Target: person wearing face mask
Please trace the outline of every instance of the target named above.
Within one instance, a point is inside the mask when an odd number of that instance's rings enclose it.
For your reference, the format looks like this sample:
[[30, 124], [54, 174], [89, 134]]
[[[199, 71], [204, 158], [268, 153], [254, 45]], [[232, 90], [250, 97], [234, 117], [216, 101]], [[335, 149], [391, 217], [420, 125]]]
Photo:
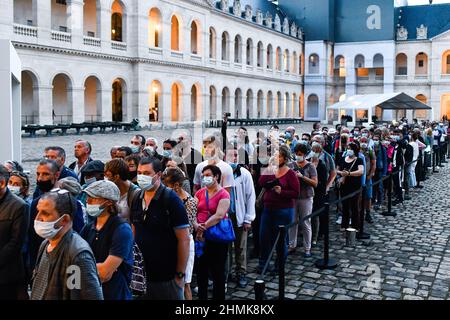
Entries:
[[213, 165], [218, 167], [221, 171], [221, 181], [219, 181], [220, 185], [227, 191], [230, 193], [231, 189], [234, 185], [233, 171], [229, 164], [222, 160], [223, 154], [221, 147], [221, 141], [214, 136], [209, 136], [203, 140], [205, 154], [204, 156], [205, 160], [197, 165], [193, 181], [194, 185], [194, 195], [201, 187], [205, 187], [202, 183], [202, 172], [203, 168], [209, 165]]
[[[300, 184], [296, 173], [288, 167], [291, 156], [290, 149], [283, 144], [275, 154], [271, 161], [271, 165], [263, 172], [258, 182], [259, 185], [265, 189], [263, 201], [264, 210], [261, 217], [260, 236], [260, 241], [261, 251], [258, 268], [258, 273], [262, 272], [270, 253], [271, 248], [273, 247], [278, 225], [287, 225], [291, 223], [294, 216], [295, 202], [300, 193]], [[286, 259], [288, 251], [288, 245], [289, 239], [287, 233], [283, 258]]]
[[179, 168], [175, 167], [176, 168], [167, 168], [162, 176], [163, 182], [168, 188], [172, 189], [183, 202], [184, 206], [185, 206], [189, 221], [189, 229], [190, 247], [189, 256], [186, 269], [184, 293], [186, 300], [192, 300], [192, 294], [190, 286], [192, 279], [195, 257], [194, 230], [198, 228], [197, 221], [197, 200], [190, 195], [190, 193], [183, 189], [182, 186], [186, 180], [183, 172]]
[[176, 152], [175, 148], [177, 144], [177, 142], [173, 140], [168, 139], [163, 142], [163, 147], [162, 158], [161, 162], [163, 166], [163, 171], [166, 169], [167, 163], [168, 162], [173, 159], [178, 155], [173, 152]]
[[[296, 172], [300, 185], [300, 191], [299, 198], [296, 199], [295, 214], [292, 222], [297, 223], [299, 222], [299, 215], [302, 219], [312, 213], [314, 190], [318, 185], [317, 172], [315, 167], [310, 162], [306, 160], [306, 157], [309, 153], [308, 146], [300, 144], [295, 147], [296, 160], [289, 167]], [[311, 244], [312, 238], [311, 219], [307, 219], [302, 222], [301, 225], [303, 235], [304, 255], [305, 258], [311, 258]], [[297, 246], [297, 242], [298, 224], [289, 229], [289, 252], [294, 252]]]
[[[388, 168], [387, 157], [387, 152], [386, 147], [382, 144], [380, 133], [374, 135], [373, 142], [374, 140], [374, 149], [376, 160], [376, 167], [375, 174], [373, 180], [374, 184], [380, 180], [387, 175]], [[384, 200], [384, 192], [383, 183], [377, 183], [373, 188], [373, 195], [374, 209], [378, 211], [380, 207]], [[367, 220], [367, 222], [371, 222]]]
[[130, 216], [130, 211], [131, 203], [133, 199], [140, 191], [139, 187], [128, 180], [129, 176], [129, 168], [127, 164], [124, 160], [120, 159], [114, 159], [106, 163], [105, 168], [105, 180], [108, 180], [112, 182], [118, 187], [120, 192], [120, 196], [117, 204], [119, 211], [118, 216], [124, 219], [129, 220]]
[[[85, 165], [82, 170], [82, 173], [85, 179], [85, 183], [86, 184], [82, 185], [82, 190], [84, 190], [91, 184], [97, 181], [104, 180], [104, 163], [98, 160], [94, 160]], [[87, 200], [87, 196], [86, 193], [81, 192], [77, 199], [80, 200], [84, 207], [86, 207]]]
[[27, 202], [29, 206], [31, 204], [31, 200], [29, 197], [29, 185], [30, 187], [29, 179], [28, 175], [22, 172], [16, 171], [12, 171], [10, 175], [10, 178], [8, 182], [8, 189], [14, 194], [26, 202]]
[[133, 184], [137, 185], [137, 169], [141, 156], [136, 154], [133, 154], [125, 158], [125, 162], [127, 163], [128, 167], [128, 180], [132, 182]]
[[205, 187], [199, 190], [195, 195], [198, 204], [196, 234], [196, 240], [203, 244], [203, 254], [197, 258], [198, 266], [197, 274], [198, 286], [198, 296], [200, 300], [208, 300], [208, 277], [211, 273], [213, 284], [213, 300], [225, 300], [225, 267], [228, 250], [228, 244], [211, 241], [205, 238], [204, 234], [206, 230], [217, 224], [223, 219], [228, 219], [227, 214], [230, 207], [230, 195], [224, 188], [220, 186], [220, 182], [222, 173], [219, 167], [212, 165], [207, 165], [202, 170], [202, 183]]
[[[356, 143], [352, 142], [348, 144], [346, 155], [338, 165], [337, 173], [340, 177], [340, 195], [342, 198], [357, 191], [362, 186], [362, 177], [364, 173], [364, 167], [362, 159], [358, 157], [360, 151], [359, 147]], [[342, 206], [343, 211], [342, 216], [341, 231], [345, 231], [349, 226], [349, 222], [351, 217], [351, 227], [355, 229], [359, 230], [360, 226], [359, 221], [359, 210], [358, 205], [359, 193], [351, 198], [343, 201]]]
[[184, 300], [185, 272], [190, 250], [189, 227], [188, 215], [182, 201], [173, 190], [169, 189], [161, 183], [162, 165], [158, 159], [152, 158], [142, 158], [138, 167], [138, 181], [141, 191], [132, 201], [130, 220], [134, 229], [136, 243], [142, 252], [147, 274], [147, 292], [145, 298], [155, 300]]
[[365, 178], [363, 186], [363, 190], [361, 195], [360, 216], [359, 223], [360, 221], [360, 228], [361, 232], [357, 235], [359, 239], [369, 239], [369, 235], [363, 232], [364, 224], [364, 220], [372, 224], [373, 220], [370, 213], [371, 207], [371, 201], [373, 192], [372, 185], [372, 180], [374, 176], [376, 168], [376, 157], [374, 151], [369, 146], [369, 139], [365, 136], [361, 136], [359, 141], [360, 143], [361, 153], [364, 158], [365, 170]]
[[204, 161], [202, 154], [198, 150], [193, 147], [192, 137], [189, 131], [185, 130], [179, 134], [177, 141], [178, 141], [176, 148], [186, 166], [186, 173], [190, 183], [190, 190], [193, 190], [194, 187], [193, 178], [195, 175], [195, 171], [197, 164]]
[[396, 197], [395, 201], [392, 202], [394, 206], [400, 204], [398, 203], [403, 203], [404, 198], [402, 188], [402, 174], [401, 172], [402, 168], [405, 164], [405, 159], [404, 155], [406, 147], [408, 144], [403, 138], [403, 134], [399, 129], [395, 129], [391, 136], [393, 141], [392, 143], [393, 147], [392, 162], [392, 171], [401, 170], [393, 175], [393, 180], [394, 190]]
[[27, 286], [27, 277], [23, 252], [29, 220], [29, 206], [25, 201], [14, 195], [8, 188], [8, 182], [10, 175], [6, 167], [0, 164], [0, 260], [0, 300], [8, 300], [27, 299], [28, 295], [26, 290]]
[[[34, 272], [31, 295], [31, 300], [103, 300], [103, 293], [97, 271], [95, 257], [88, 243], [79, 236], [72, 228], [73, 216], [76, 210], [76, 200], [67, 190], [55, 189], [40, 198], [37, 208], [38, 213], [34, 221], [35, 233], [44, 239], [38, 251], [36, 265]], [[74, 271], [67, 272], [74, 269], [78, 274], [77, 283], [73, 283], [72, 279]]]
[[[308, 155], [307, 158], [316, 169], [317, 175], [317, 186], [314, 190], [313, 207], [312, 212], [315, 212], [323, 208], [325, 204], [326, 194], [327, 174], [326, 167], [322, 160], [320, 160], [320, 155], [322, 151], [322, 146], [317, 144], [316, 144]], [[324, 233], [320, 231], [323, 227], [325, 222], [325, 215], [320, 215], [317, 217], [313, 217], [311, 221], [312, 227], [312, 245], [316, 245], [319, 238], [319, 234]]]
[[294, 153], [295, 147], [298, 143], [298, 141], [295, 137], [295, 128], [291, 126], [287, 128], [285, 132], [286, 145], [290, 148], [291, 152]]
[[131, 300], [132, 296], [130, 286], [133, 264], [133, 236], [131, 228], [125, 219], [119, 218], [118, 213], [117, 202], [120, 197], [120, 191], [114, 183], [104, 180], [90, 184], [84, 191], [88, 195], [87, 202], [87, 213], [94, 220], [85, 226], [80, 235], [91, 247], [97, 263], [97, 269], [102, 286], [103, 295], [105, 300]]
[[[30, 206], [30, 221], [33, 221], [35, 219], [38, 212], [37, 210], [37, 206], [40, 198], [54, 188], [57, 181], [59, 177], [59, 169], [57, 164], [54, 160], [42, 159], [39, 163], [36, 170], [36, 183], [37, 187], [36, 188], [39, 192], [39, 197], [34, 198]], [[35, 265], [36, 257], [40, 246], [42, 242], [42, 238], [37, 235], [34, 228], [32, 224], [30, 224], [28, 232], [28, 237], [29, 245], [28, 247], [30, 274], [33, 269]]]
[[259, 236], [261, 215], [263, 210], [262, 203], [261, 198], [262, 200], [263, 189], [258, 183], [260, 177], [262, 172], [268, 167], [271, 154], [270, 144], [268, 145], [269, 140], [265, 140], [263, 143], [256, 148], [255, 153], [256, 160], [252, 166], [253, 183], [255, 187], [255, 194], [257, 195], [257, 199], [260, 199], [255, 204], [255, 213], [256, 215], [254, 220], [252, 223], [253, 245], [253, 249], [250, 253], [251, 258], [259, 258], [260, 247], [259, 242], [260, 238]]
[[[235, 279], [240, 288], [245, 288], [249, 282], [246, 277], [247, 269], [247, 238], [256, 214], [254, 205], [256, 197], [251, 173], [240, 164], [239, 153], [237, 149], [233, 148], [228, 148], [226, 156], [227, 163], [232, 167], [235, 181], [235, 185], [230, 195], [230, 201], [231, 201], [229, 214], [232, 221], [236, 237], [234, 244], [235, 252]], [[231, 257], [229, 260], [231, 266]], [[233, 255], [230, 253], [229, 258]]]
[[130, 146], [129, 146], [132, 152], [132, 154], [139, 155], [145, 147], [146, 141], [145, 137], [141, 135], [137, 135], [133, 137], [130, 142]]

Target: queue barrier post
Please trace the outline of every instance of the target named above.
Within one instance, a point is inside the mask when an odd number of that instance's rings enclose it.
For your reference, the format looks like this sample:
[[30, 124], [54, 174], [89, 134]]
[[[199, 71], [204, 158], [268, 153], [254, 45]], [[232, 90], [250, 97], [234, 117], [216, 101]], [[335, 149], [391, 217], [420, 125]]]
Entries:
[[280, 225], [279, 228], [279, 234], [280, 236], [278, 244], [277, 252], [277, 256], [278, 264], [277, 262], [279, 277], [279, 295], [278, 299], [280, 300], [284, 300], [285, 298], [285, 258], [286, 260], [285, 254], [286, 236], [287, 232], [286, 227], [285, 225]]
[[337, 262], [333, 259], [330, 259], [329, 254], [329, 213], [330, 205], [327, 201], [327, 203], [325, 203], [324, 222], [324, 244], [323, 259], [320, 259], [316, 261], [315, 265], [318, 269], [322, 270], [327, 269], [334, 269], [338, 266]]

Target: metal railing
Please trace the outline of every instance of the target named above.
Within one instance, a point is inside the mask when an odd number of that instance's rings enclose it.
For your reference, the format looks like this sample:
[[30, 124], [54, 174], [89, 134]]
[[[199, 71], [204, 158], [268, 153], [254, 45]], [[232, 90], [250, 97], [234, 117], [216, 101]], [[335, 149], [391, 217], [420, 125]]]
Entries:
[[[331, 206], [337, 206], [347, 200], [351, 199], [357, 195], [361, 194], [366, 187], [362, 186], [356, 191], [343, 197], [331, 202], [325, 202], [323, 207], [296, 222], [286, 225], [279, 225], [277, 236], [264, 267], [260, 275], [255, 281], [254, 288], [255, 300], [260, 301], [265, 299], [265, 282], [264, 277], [275, 252], [277, 252], [277, 257], [276, 266], [278, 266], [278, 300], [285, 300], [285, 265], [286, 259], [285, 254], [286, 238], [287, 230], [292, 227], [297, 227], [306, 220], [324, 215], [323, 226], [324, 243], [323, 248], [323, 258], [316, 261], [315, 266], [319, 269], [334, 269], [339, 265], [334, 259], [330, 258], [329, 251], [329, 214]], [[409, 192], [408, 176], [405, 170], [411, 165], [419, 161], [419, 158], [400, 166], [397, 170], [390, 171], [390, 173], [372, 184], [372, 188], [388, 180], [387, 204], [386, 211], [381, 213], [385, 216], [397, 216], [392, 211], [393, 178], [398, 174], [403, 174], [403, 185], [406, 196]], [[445, 158], [450, 159], [450, 146], [449, 148], [450, 139], [447, 139], [437, 150], [439, 156], [435, 157], [435, 150], [431, 149], [431, 156], [433, 160], [433, 173], [438, 172], [434, 169], [437, 165], [442, 166], [442, 158], [446, 162]], [[359, 232], [363, 232], [364, 221], [362, 221]], [[430, 168], [422, 161], [424, 170]], [[426, 156], [423, 152], [422, 159]], [[402, 181], [398, 181], [402, 187]]]

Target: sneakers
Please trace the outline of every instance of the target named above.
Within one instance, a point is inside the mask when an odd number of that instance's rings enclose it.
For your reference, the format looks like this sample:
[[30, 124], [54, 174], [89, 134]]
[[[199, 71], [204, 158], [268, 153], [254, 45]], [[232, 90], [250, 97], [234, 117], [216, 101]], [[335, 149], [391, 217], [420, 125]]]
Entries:
[[239, 289], [240, 288], [244, 288], [248, 285], [248, 281], [245, 275], [241, 274], [237, 276], [238, 282]]
[[336, 224], [341, 225], [342, 221], [342, 216], [338, 216], [337, 221], [336, 219]]
[[313, 240], [312, 243], [312, 245], [316, 246], [317, 244], [317, 240]]

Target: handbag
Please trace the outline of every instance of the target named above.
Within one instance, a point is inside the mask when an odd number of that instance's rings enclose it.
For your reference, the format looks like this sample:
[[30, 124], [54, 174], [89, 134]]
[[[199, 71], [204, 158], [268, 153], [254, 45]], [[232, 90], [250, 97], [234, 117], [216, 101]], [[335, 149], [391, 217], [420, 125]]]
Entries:
[[[224, 218], [220, 222], [213, 226], [209, 228], [205, 231], [205, 238], [210, 241], [215, 242], [224, 243], [228, 243], [232, 242], [236, 239], [232, 223], [226, 214]], [[210, 214], [209, 205], [209, 201], [208, 192], [209, 191], [205, 190], [206, 202], [207, 209]]]
[[[339, 177], [341, 178], [337, 181], [338, 187], [342, 187], [345, 183], [346, 179], [345, 180], [346, 176], [342, 176], [344, 177]], [[355, 159], [353, 163], [352, 164], [352, 165], [349, 170], [350, 173], [352, 169], [355, 164], [357, 159]]]

